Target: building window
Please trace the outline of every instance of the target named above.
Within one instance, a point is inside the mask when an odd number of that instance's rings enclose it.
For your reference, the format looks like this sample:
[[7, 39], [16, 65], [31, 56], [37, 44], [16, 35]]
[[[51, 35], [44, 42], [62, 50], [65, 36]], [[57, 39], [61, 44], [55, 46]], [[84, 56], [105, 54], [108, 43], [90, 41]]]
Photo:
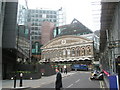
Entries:
[[81, 49], [81, 56], [85, 56], [85, 48], [83, 46]]
[[50, 11], [50, 14], [52, 14], [52, 11]]
[[31, 20], [34, 21], [34, 19]]
[[55, 14], [54, 17], [55, 18], [56, 18]]
[[31, 30], [34, 30], [34, 27], [31, 27]]
[[48, 15], [49, 13], [49, 11], [45, 11], [47, 12]]
[[66, 50], [63, 50], [63, 54], [65, 57], [66, 53]]
[[32, 23], [32, 26], [34, 26], [34, 23]]
[[47, 18], [49, 18], [49, 15], [47, 15]]
[[50, 18], [52, 18], [52, 15], [50, 15]]
[[38, 20], [39, 19], [36, 19], [36, 23]]
[[36, 14], [36, 17], [38, 17], [38, 14]]
[[32, 14], [33, 13], [36, 11], [32, 10]]
[[32, 40], [34, 40], [34, 37], [32, 35]]
[[55, 18], [53, 21], [54, 22], [56, 22]]
[[38, 27], [35, 27], [35, 30], [38, 30]]
[[40, 18], [42, 18], [42, 15], [39, 15]]
[[87, 55], [91, 55], [92, 54], [91, 49], [91, 47], [89, 46], [86, 47], [87, 51]]
[[31, 16], [34, 17], [34, 15]]
[[36, 10], [36, 13], [38, 13], [38, 10]]
[[55, 10], [54, 13], [55, 14], [56, 14]]
[[75, 56], [75, 49], [72, 49], [72, 56]]
[[80, 48], [78, 47], [77, 46], [76, 51], [77, 55], [75, 56], [80, 56]]
[[63, 51], [59, 50], [59, 56], [62, 57], [62, 52]]
[[45, 11], [42, 12], [45, 14]]
[[40, 13], [42, 13], [41, 9], [39, 12]]
[[38, 23], [35, 23], [35, 26], [38, 26]]
[[67, 54], [70, 55], [70, 49], [67, 49]]

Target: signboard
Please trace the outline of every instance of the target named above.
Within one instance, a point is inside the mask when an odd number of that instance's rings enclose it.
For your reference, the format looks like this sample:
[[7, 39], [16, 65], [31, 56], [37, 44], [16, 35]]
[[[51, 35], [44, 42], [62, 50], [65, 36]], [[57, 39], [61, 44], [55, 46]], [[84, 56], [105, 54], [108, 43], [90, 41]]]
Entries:
[[116, 48], [120, 47], [120, 41], [118, 40], [114, 41], [111, 41], [109, 44], [108, 48], [113, 49], [111, 48]]
[[107, 78], [109, 78], [109, 82], [110, 90], [119, 90], [119, 84], [118, 79], [118, 75], [112, 75]]

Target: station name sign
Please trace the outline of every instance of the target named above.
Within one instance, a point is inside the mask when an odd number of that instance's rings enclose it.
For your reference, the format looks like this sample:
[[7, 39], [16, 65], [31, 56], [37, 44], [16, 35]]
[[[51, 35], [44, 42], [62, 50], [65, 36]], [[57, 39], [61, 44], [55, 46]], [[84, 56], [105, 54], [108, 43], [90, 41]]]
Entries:
[[116, 48], [120, 47], [120, 40], [115, 40], [117, 41], [113, 41], [109, 42], [108, 48], [110, 49], [115, 48]]

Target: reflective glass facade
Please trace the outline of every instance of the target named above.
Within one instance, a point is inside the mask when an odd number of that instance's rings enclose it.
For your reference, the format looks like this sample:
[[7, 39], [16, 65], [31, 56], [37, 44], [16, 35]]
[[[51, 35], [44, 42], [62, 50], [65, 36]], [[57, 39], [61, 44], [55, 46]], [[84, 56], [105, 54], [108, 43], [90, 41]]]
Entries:
[[[57, 10], [43, 9], [29, 9], [28, 12], [28, 21], [31, 25], [30, 32], [31, 34], [30, 39], [32, 47], [31, 46], [32, 52], [32, 54], [37, 55], [38, 55], [41, 53], [39, 52], [36, 53], [35, 51], [37, 50], [33, 47], [37, 47], [35, 46], [36, 44], [34, 43], [39, 43], [39, 45], [42, 45], [41, 40], [41, 30], [42, 24], [45, 20], [46, 21], [56, 24], [54, 25], [57, 26], [61, 23], [59, 21], [60, 17], [59, 19], [59, 13], [63, 11], [61, 10]], [[63, 20], [62, 23], [63, 25]], [[62, 13], [61, 15], [63, 15]], [[38, 49], [37, 51], [39, 51]]]

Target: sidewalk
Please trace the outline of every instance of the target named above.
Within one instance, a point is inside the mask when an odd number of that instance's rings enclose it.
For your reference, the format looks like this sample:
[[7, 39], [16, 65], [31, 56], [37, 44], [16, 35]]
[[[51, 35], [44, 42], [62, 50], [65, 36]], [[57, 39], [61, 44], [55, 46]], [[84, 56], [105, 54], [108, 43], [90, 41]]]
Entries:
[[[56, 78], [56, 75], [51, 75], [53, 76], [42, 76], [42, 78], [33, 80], [23, 80], [23, 87], [22, 88], [27, 88], [25, 87], [30, 88], [37, 88], [45, 84], [49, 84], [50, 83], [55, 82]], [[12, 80], [2, 80], [2, 88], [13, 88], [14, 84], [14, 81]], [[72, 72], [68, 72], [67, 74], [62, 73], [62, 76], [63, 78], [71, 75], [77, 73], [74, 71], [70, 71]], [[16, 88], [20, 88], [19, 86], [20, 80], [16, 80]]]

